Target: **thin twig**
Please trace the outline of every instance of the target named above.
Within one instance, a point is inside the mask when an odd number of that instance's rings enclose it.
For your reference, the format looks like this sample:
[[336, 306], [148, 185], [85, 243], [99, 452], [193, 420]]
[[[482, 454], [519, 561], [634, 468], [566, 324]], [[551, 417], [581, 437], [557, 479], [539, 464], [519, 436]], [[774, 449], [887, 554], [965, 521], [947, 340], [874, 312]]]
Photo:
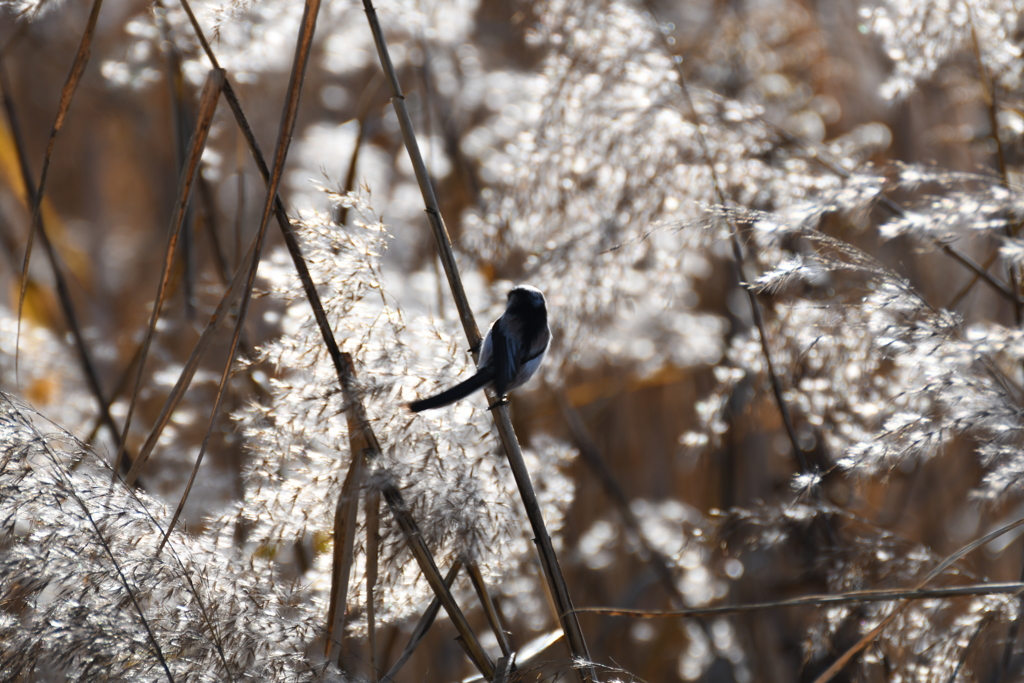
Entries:
[[[970, 280], [960, 291], [956, 293], [950, 301], [946, 304], [945, 308], [949, 310], [954, 310], [973, 288], [981, 278], [976, 272]], [[981, 267], [986, 272], [998, 258], [998, 249], [991, 253], [985, 260]]]
[[[186, 96], [186, 83], [182, 68], [182, 54], [172, 35], [162, 0], [155, 0], [157, 22], [163, 42], [167, 45], [167, 63], [171, 118], [173, 123], [176, 161], [179, 174], [185, 166], [188, 158], [189, 131], [193, 128], [185, 102]], [[194, 322], [196, 314], [195, 302], [195, 278], [196, 260], [193, 234], [195, 210], [188, 204], [184, 217], [184, 229], [180, 232], [181, 252], [183, 256], [183, 299], [186, 318], [190, 323]]]
[[[578, 412], [572, 405], [563, 386], [554, 392], [559, 405], [582, 459], [601, 484], [606, 494], [616, 507], [624, 525], [639, 548], [641, 559], [652, 565], [660, 583], [668, 594], [670, 604], [677, 609], [681, 609], [686, 605], [686, 601], [676, 582], [675, 566], [671, 559], [651, 545], [630, 505], [628, 497], [609, 468], [598, 447], [591, 437]], [[696, 622], [710, 640], [714, 635], [707, 621], [697, 617]]]
[[[144, 465], [158, 442], [163, 430], [170, 421], [174, 411], [186, 392], [198, 368], [199, 364], [212, 343], [221, 324], [225, 321], [247, 278], [247, 269], [239, 267], [189, 356], [174, 386], [168, 396], [134, 464], [125, 477], [125, 484], [130, 485], [135, 483]], [[256, 248], [259, 234], [255, 234], [242, 262], [247, 262], [251, 260]]]
[[[977, 65], [989, 122], [991, 136], [996, 144], [997, 166], [1002, 184], [1006, 189], [1010, 189], [1010, 182], [1004, 147], [999, 134], [997, 111], [997, 104], [993, 83], [983, 60], [971, 9], [970, 3], [965, 2], [964, 7], [967, 13], [971, 34], [972, 46]], [[1008, 236], [1013, 236], [1013, 232], [1009, 231]]]
[[[228, 262], [227, 255], [217, 228], [217, 216], [213, 193], [210, 183], [201, 173], [197, 180], [200, 204], [203, 208], [202, 215], [203, 221], [195, 221], [197, 235], [200, 227], [208, 234], [215, 262], [217, 266], [216, 270], [221, 279], [223, 284], [227, 284], [231, 278], [232, 269]], [[240, 225], [244, 211], [244, 193], [240, 193], [240, 197], [242, 209], [237, 214], [236, 223]], [[240, 250], [240, 246], [236, 245], [236, 253]], [[243, 347], [247, 343], [243, 341]]]
[[[353, 150], [346, 172], [343, 188], [346, 193], [352, 193], [356, 187], [356, 173], [361, 150], [366, 138], [366, 126], [374, 97], [384, 83], [384, 75], [378, 71], [364, 88], [356, 105], [354, 119], [358, 127]], [[344, 226], [347, 222], [348, 206], [342, 203], [338, 209], [335, 217], [339, 225]]]
[[650, 561], [653, 566], [661, 584], [669, 594], [674, 604], [685, 605], [685, 600], [676, 583], [671, 561], [662, 553], [650, 545], [641, 528], [640, 522], [630, 507], [628, 497], [612, 473], [567, 395], [565, 390], [562, 386], [554, 392], [569, 430], [584, 462], [598, 479], [606, 495], [614, 503], [625, 526], [642, 549], [646, 560]]
[[887, 589], [852, 591], [838, 594], [814, 594], [791, 599], [736, 605], [676, 610], [636, 610], [607, 607], [595, 607], [577, 608], [577, 612], [646, 619], [715, 616], [752, 612], [779, 608], [803, 606], [820, 606], [838, 604], [905, 600], [909, 601], [936, 598], [949, 598], [978, 595], [1003, 594], [1018, 594], [1024, 591], [1024, 582], [1007, 582], [1003, 583], [984, 583], [950, 587], [923, 589]]
[[482, 339], [464, 289], [454, 252], [450, 248], [451, 241], [444, 223], [428, 172], [421, 153], [397, 75], [390, 58], [376, 11], [369, 0], [364, 0], [364, 7], [377, 48], [379, 58], [390, 85], [393, 104], [421, 193], [424, 200], [426, 212], [437, 243], [450, 245], [448, 249], [439, 249], [446, 277], [471, 348], [476, 348]]
[[[904, 600], [894, 609], [892, 613], [873, 629], [859, 640], [856, 644], [848, 649], [824, 672], [815, 679], [814, 683], [827, 683], [833, 678], [859, 653], [878, 637], [884, 629], [890, 623], [910, 604]], [[916, 586], [917, 590], [923, 589], [929, 582], [962, 557], [992, 540], [1024, 524], [1024, 517], [1016, 521], [995, 530], [957, 550], [946, 558], [935, 568]]]
[[[419, 70], [420, 79], [423, 91], [420, 111], [422, 120], [421, 124], [423, 133], [429, 140], [433, 134], [433, 127], [431, 112], [434, 102], [430, 73], [431, 55], [428, 47], [420, 32], [417, 37], [417, 44], [423, 55], [422, 65]], [[431, 259], [431, 263], [436, 279], [436, 291], [438, 316], [443, 320], [445, 312], [445, 296], [441, 273], [442, 267], [438, 259]], [[429, 168], [435, 166], [436, 146], [431, 144], [429, 150], [431, 156]], [[453, 163], [456, 157], [451, 156]]]
[[963, 648], [961, 656], [958, 661], [957, 665], [951, 673], [947, 683], [955, 683], [959, 674], [966, 662], [968, 656], [971, 650], [979, 638], [985, 627], [989, 625], [993, 620], [994, 614], [990, 614], [985, 618], [980, 620], [975, 630], [967, 644]]
[[[996, 144], [997, 163], [1001, 182], [1004, 188], [1010, 190], [1010, 183], [1004, 148], [999, 132], [997, 110], [998, 106], [996, 101], [994, 88], [987, 70], [984, 64], [970, 6], [970, 3], [964, 3], [970, 25], [973, 51], [978, 66], [990, 128], [991, 136]], [[1017, 282], [1020, 278], [1018, 270], [1009, 264], [1007, 268], [1010, 278], [1017, 325], [1021, 324], [1022, 301], [1019, 296], [1020, 291]], [[968, 293], [980, 277], [976, 275], [971, 281], [954, 299], [953, 306]], [[997, 250], [986, 261], [984, 267], [986, 271], [999, 255]], [[1014, 237], [1019, 226], [1015, 229], [1007, 222], [1006, 231], [1007, 236]]]
[[[140, 357], [142, 345], [141, 341], [136, 347], [131, 357], [119, 376], [117, 382], [111, 392], [107, 407], [118, 399], [128, 386], [134, 368]], [[92, 421], [92, 426], [88, 431], [84, 440], [85, 443], [93, 443], [99, 432], [105, 425], [101, 415], [96, 415]], [[139, 487], [145, 489], [145, 487], [140, 485]]]
[[[766, 364], [766, 373], [799, 469], [803, 473], [810, 472], [811, 468], [804, 451], [800, 444], [789, 408], [784, 396], [782, 384], [774, 364], [762, 311], [757, 295], [749, 285], [750, 280], [745, 271], [745, 255], [736, 223], [728, 219], [731, 246], [740, 286], [746, 293]], [[650, 0], [644, 0], [644, 4], [656, 25], [654, 31], [662, 39], [663, 47], [674, 67], [677, 74], [682, 95], [694, 124], [694, 132], [706, 163], [719, 204], [724, 207], [728, 206], [728, 200], [715, 167], [715, 162], [701, 128], [700, 117], [690, 95], [686, 77], [679, 61], [675, 59]]]
[[[198, 606], [203, 621], [210, 632], [218, 656], [224, 668], [225, 675], [232, 682], [237, 680], [235, 673], [231, 670], [224, 648], [224, 644], [216, 622], [200, 592], [196, 586], [189, 571], [172, 544], [169, 548], [169, 552], [188, 586], [188, 590]], [[138, 509], [142, 511], [150, 521], [158, 532], [163, 533], [163, 529], [160, 523], [148, 508], [147, 502], [140, 497], [137, 487], [125, 486], [124, 492], [133, 499]], [[102, 459], [96, 458], [102, 466], [108, 466]], [[4, 400], [10, 401], [6, 396], [0, 394]]]
[[[170, 671], [160, 646], [153, 632], [142, 608], [125, 576], [121, 566], [103, 535], [97, 523], [85, 503], [75, 492], [73, 487], [69, 486], [68, 490], [82, 508], [92, 527], [100, 544], [104, 550], [117, 573], [121, 583], [127, 593], [151, 644], [168, 680], [174, 683], [174, 678]], [[55, 499], [55, 505], [59, 506], [60, 501]]]

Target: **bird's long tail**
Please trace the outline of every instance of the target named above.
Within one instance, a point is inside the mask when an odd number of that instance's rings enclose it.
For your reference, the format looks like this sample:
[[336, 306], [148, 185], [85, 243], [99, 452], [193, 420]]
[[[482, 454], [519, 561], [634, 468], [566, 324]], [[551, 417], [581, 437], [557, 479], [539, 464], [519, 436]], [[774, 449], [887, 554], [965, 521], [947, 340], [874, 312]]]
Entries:
[[406, 407], [413, 412], [417, 412], [442, 407], [464, 398], [494, 380], [494, 373], [492, 369], [484, 368], [468, 379], [450, 388], [435, 395], [409, 403]]

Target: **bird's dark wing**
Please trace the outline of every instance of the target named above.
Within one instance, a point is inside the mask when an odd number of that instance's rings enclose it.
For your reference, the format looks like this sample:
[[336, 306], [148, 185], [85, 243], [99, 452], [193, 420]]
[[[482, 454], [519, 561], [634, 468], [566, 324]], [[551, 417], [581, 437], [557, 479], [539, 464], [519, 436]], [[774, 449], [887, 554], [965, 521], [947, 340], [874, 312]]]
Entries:
[[491, 331], [493, 350], [491, 365], [494, 371], [494, 386], [498, 396], [505, 396], [519, 370], [518, 348], [514, 338], [507, 334], [501, 319], [493, 327]]

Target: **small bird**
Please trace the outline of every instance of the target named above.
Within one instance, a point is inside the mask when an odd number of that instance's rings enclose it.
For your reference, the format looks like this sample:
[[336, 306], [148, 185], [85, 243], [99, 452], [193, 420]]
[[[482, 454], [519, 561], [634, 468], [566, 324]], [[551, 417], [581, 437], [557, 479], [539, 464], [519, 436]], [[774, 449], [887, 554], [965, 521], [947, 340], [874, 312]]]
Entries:
[[436, 395], [406, 404], [409, 410], [417, 412], [449, 405], [492, 383], [500, 400], [489, 408], [504, 404], [506, 394], [530, 380], [543, 361], [551, 339], [547, 318], [546, 301], [541, 291], [529, 285], [519, 285], [508, 292], [506, 310], [489, 328], [482, 345], [476, 372], [472, 377]]

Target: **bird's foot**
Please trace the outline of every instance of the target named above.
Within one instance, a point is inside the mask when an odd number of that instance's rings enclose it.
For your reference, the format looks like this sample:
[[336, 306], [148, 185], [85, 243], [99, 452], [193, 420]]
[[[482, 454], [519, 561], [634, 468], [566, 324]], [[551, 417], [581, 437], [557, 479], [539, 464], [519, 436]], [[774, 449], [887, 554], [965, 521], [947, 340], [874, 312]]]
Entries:
[[501, 396], [500, 398], [488, 407], [488, 410], [493, 410], [501, 406], [508, 404], [508, 400], [506, 396]]

